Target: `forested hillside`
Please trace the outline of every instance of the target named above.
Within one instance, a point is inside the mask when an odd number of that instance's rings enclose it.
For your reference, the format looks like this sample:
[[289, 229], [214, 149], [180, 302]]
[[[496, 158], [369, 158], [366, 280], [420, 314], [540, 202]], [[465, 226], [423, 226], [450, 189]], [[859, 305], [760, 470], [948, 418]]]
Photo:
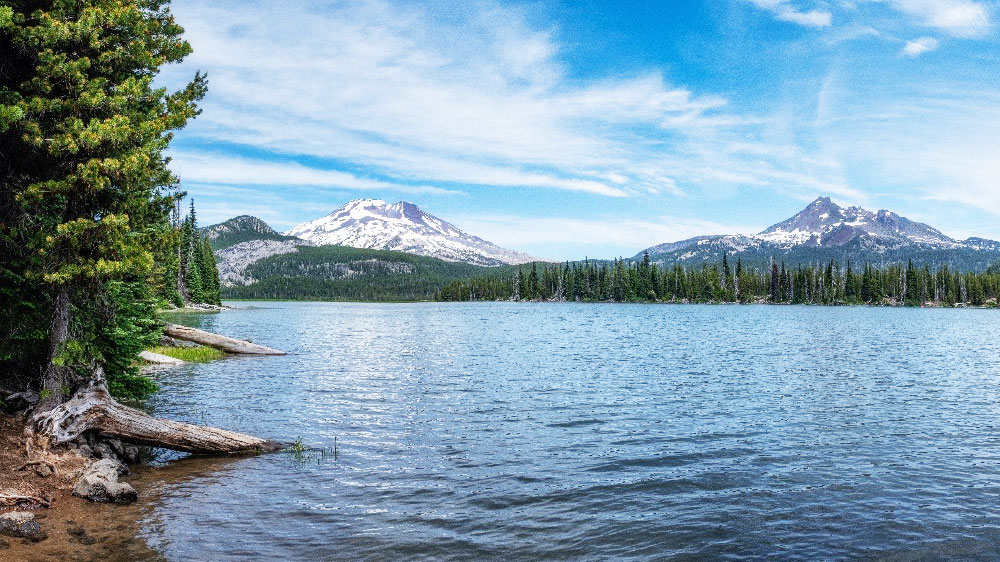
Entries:
[[253, 284], [224, 287], [221, 292], [225, 298], [384, 301], [433, 299], [440, 288], [450, 283], [483, 275], [489, 268], [392, 251], [361, 249], [344, 246], [301, 246], [296, 252], [271, 256], [260, 260], [247, 267], [246, 274], [259, 281]]
[[221, 250], [243, 242], [257, 240], [274, 240], [279, 241], [296, 240], [295, 236], [286, 236], [275, 231], [259, 218], [248, 215], [242, 215], [228, 220], [224, 222], [206, 227], [199, 231], [208, 239], [213, 250]]

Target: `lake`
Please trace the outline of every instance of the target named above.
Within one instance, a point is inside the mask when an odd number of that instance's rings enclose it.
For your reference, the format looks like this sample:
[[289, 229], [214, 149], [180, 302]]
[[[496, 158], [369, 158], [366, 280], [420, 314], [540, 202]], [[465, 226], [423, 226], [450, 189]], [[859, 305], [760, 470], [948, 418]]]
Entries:
[[300, 441], [316, 450], [239, 459], [187, 459], [143, 472], [139, 486], [153, 486], [142, 524], [144, 540], [167, 560], [811, 560], [886, 560], [989, 559], [1000, 554], [1000, 311], [972, 310], [751, 306], [506, 303], [397, 304], [241, 302], [237, 311], [181, 317], [181, 322], [290, 351], [289, 356], [236, 358], [156, 372], [162, 391], [149, 403], [156, 414], [253, 433], [265, 437]]

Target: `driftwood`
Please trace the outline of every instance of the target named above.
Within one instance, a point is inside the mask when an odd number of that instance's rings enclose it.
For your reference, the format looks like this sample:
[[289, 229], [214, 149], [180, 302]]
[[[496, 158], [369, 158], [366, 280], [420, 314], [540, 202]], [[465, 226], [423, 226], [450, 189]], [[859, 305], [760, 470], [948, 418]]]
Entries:
[[288, 445], [236, 432], [153, 417], [139, 410], [122, 405], [111, 398], [102, 370], [97, 368], [88, 386], [80, 389], [70, 400], [50, 410], [36, 414], [31, 421], [35, 436], [43, 438], [42, 446], [54, 446], [74, 440], [86, 431], [93, 431], [104, 437], [118, 439], [135, 444], [152, 446], [199, 454], [248, 454], [277, 451]]
[[181, 365], [185, 363], [183, 360], [178, 359], [161, 354], [155, 353], [147, 350], [139, 353], [139, 358], [149, 363], [160, 365]]
[[239, 340], [215, 334], [194, 328], [173, 324], [167, 324], [164, 330], [166, 335], [179, 340], [188, 341], [215, 348], [228, 353], [239, 354], [264, 355], [285, 355], [285, 352], [256, 344], [245, 340]]

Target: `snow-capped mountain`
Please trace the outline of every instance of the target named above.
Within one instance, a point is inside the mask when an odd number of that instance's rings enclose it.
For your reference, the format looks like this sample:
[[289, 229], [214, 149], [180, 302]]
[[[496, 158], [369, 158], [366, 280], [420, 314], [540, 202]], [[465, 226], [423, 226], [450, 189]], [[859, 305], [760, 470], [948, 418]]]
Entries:
[[821, 197], [794, 216], [767, 229], [757, 235], [760, 239], [786, 247], [797, 245], [822, 246], [842, 246], [858, 238], [869, 236], [890, 245], [921, 244], [946, 248], [957, 247], [960, 243], [928, 225], [915, 222], [886, 210], [879, 210], [876, 214], [855, 205], [844, 209], [827, 197]]
[[925, 224], [916, 222], [887, 210], [872, 212], [856, 206], [841, 207], [827, 197], [820, 197], [794, 216], [778, 223], [755, 235], [731, 235], [701, 236], [677, 242], [658, 244], [636, 255], [637, 260], [647, 251], [652, 260], [662, 263], [688, 263], [717, 262], [725, 254], [742, 258], [745, 262], [764, 263], [772, 258], [793, 263], [803, 263], [829, 260], [882, 263], [898, 262], [913, 259], [916, 263], [945, 264], [966, 269], [983, 269], [1000, 259], [1000, 242], [978, 238], [956, 240]]
[[359, 248], [390, 250], [437, 258], [448, 261], [487, 266], [526, 263], [539, 260], [529, 255], [499, 247], [494, 244], [463, 232], [451, 224], [424, 212], [414, 204], [405, 202], [389, 204], [381, 200], [359, 199], [351, 201], [329, 215], [297, 226], [284, 233], [319, 245], [341, 245]]

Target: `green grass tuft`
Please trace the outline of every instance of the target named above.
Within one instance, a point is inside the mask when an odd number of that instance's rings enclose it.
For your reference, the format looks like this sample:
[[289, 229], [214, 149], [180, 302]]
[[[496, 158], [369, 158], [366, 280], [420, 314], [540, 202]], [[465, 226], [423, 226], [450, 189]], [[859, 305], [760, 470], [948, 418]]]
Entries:
[[178, 359], [187, 362], [206, 362], [220, 359], [224, 356], [223, 352], [213, 348], [205, 346], [193, 347], [178, 347], [159, 346], [148, 349], [149, 351]]

